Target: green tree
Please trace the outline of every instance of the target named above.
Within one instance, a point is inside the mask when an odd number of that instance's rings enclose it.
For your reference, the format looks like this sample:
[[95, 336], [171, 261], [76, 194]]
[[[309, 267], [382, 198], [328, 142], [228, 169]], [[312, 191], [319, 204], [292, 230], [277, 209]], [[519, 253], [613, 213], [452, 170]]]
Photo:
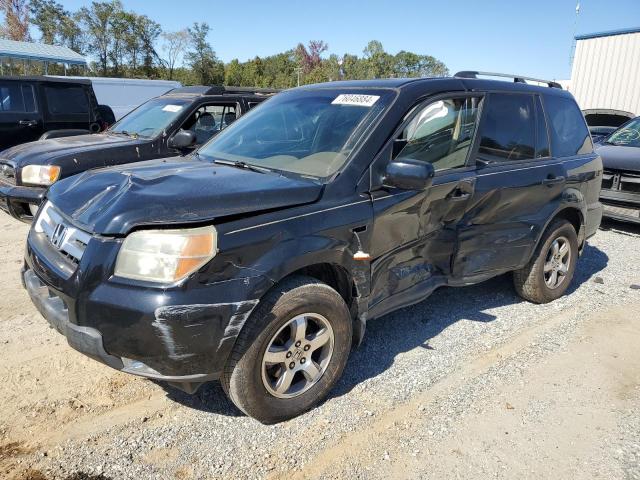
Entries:
[[149, 77], [155, 76], [156, 72], [155, 64], [161, 64], [162, 62], [156, 50], [155, 45], [158, 38], [162, 32], [160, 25], [145, 15], [137, 16], [134, 26], [135, 35], [140, 41], [143, 65], [142, 63], [143, 74]]
[[396, 53], [394, 60], [394, 73], [399, 77], [423, 77], [444, 76], [448, 74], [448, 70], [443, 63], [431, 56], [427, 55], [419, 55], [412, 52], [403, 51]]
[[41, 35], [40, 40], [44, 43], [49, 44], [66, 46], [80, 53], [84, 52], [84, 35], [79, 24], [78, 16], [64, 9], [62, 5], [54, 0], [31, 0], [30, 7], [31, 23], [37, 27]]
[[106, 76], [108, 72], [109, 59], [115, 55], [111, 51], [114, 39], [113, 24], [117, 15], [122, 11], [122, 5], [119, 0], [113, 0], [109, 2], [92, 2], [91, 7], [82, 7], [79, 12], [79, 17], [81, 20], [88, 38], [88, 52], [95, 54], [98, 58], [98, 62], [102, 75]]
[[190, 40], [191, 48], [186, 55], [186, 60], [194, 72], [197, 79], [202, 85], [222, 84], [224, 80], [224, 67], [217, 58], [213, 49], [206, 39], [211, 28], [206, 22], [200, 23], [195, 22], [193, 27], [188, 29]]
[[366, 78], [386, 78], [394, 76], [395, 73], [393, 69], [393, 57], [385, 51], [381, 43], [381, 42], [374, 40], [368, 43], [363, 52], [365, 58]]

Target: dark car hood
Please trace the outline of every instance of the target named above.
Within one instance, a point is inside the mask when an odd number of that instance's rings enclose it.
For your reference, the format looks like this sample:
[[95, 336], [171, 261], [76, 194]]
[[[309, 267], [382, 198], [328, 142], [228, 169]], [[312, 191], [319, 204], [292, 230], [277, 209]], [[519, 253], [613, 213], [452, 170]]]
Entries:
[[640, 172], [640, 148], [634, 147], [619, 146], [602, 144], [596, 148], [596, 152], [600, 155], [603, 161], [603, 165], [605, 169], [614, 170], [622, 170]]
[[222, 217], [313, 202], [320, 196], [322, 186], [310, 180], [289, 178], [273, 173], [264, 173], [192, 159], [187, 157], [147, 161], [124, 167], [115, 167], [89, 171], [56, 183], [50, 188], [47, 195], [54, 205], [81, 227], [91, 232], [107, 235], [125, 234], [136, 226], [178, 224], [207, 221]]
[[21, 144], [3, 151], [0, 156], [4, 160], [8, 160], [13, 166], [18, 168], [28, 164], [35, 164], [39, 165], [48, 164], [60, 157], [74, 157], [99, 150], [143, 143], [150, 140], [136, 139], [122, 135], [106, 134], [87, 134], [82, 135], [50, 139]]

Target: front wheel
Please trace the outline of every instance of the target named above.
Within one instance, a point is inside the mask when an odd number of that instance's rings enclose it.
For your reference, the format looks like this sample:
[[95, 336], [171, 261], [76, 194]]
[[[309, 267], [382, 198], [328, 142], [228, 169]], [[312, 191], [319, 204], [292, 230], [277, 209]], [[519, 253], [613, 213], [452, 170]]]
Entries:
[[250, 317], [247, 324], [240, 334], [221, 380], [224, 390], [237, 407], [247, 414], [266, 424], [276, 423], [296, 416], [311, 408], [326, 396], [342, 373], [351, 347], [352, 326], [350, 314], [346, 304], [340, 295], [331, 287], [314, 279], [300, 276], [288, 279], [268, 293]]
[[563, 295], [572, 281], [578, 258], [578, 243], [576, 231], [571, 223], [563, 219], [557, 219], [546, 230], [530, 262], [523, 268], [513, 272], [514, 283], [517, 293], [523, 298], [534, 303], [548, 303]]

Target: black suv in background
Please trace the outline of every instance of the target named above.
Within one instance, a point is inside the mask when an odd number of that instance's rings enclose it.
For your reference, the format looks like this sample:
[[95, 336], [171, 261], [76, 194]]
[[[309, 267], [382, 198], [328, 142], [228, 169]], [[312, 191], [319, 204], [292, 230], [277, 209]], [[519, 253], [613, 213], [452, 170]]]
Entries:
[[24, 77], [0, 77], [0, 151], [15, 145], [37, 140], [46, 132], [53, 136], [74, 135], [99, 132], [105, 128], [109, 118], [102, 118], [110, 109], [98, 105], [90, 80], [54, 78], [41, 76]]
[[597, 231], [603, 213], [599, 200], [603, 164], [593, 150], [586, 123], [573, 97], [550, 82], [549, 87], [476, 78], [474, 71], [453, 78], [356, 81], [312, 85], [283, 92], [232, 125], [191, 156], [91, 171], [52, 185], [29, 233], [22, 276], [28, 293], [40, 312], [76, 349], [118, 370], [170, 382], [191, 393], [204, 381], [220, 379], [224, 389], [240, 410], [268, 424], [300, 414], [325, 397], [340, 377], [352, 346], [361, 342], [368, 321], [425, 299], [437, 288], [465, 286], [511, 271], [517, 292], [528, 301], [543, 303], [559, 298], [569, 286], [586, 239]]
[[0, 207], [15, 218], [25, 221], [30, 221], [41, 201], [48, 186], [57, 181], [89, 169], [180, 155], [191, 151], [204, 143], [253, 107], [278, 91], [274, 90], [225, 87], [192, 86], [176, 89], [146, 102], [127, 115], [106, 131], [97, 135], [82, 135], [43, 140], [15, 147], [0, 153]]

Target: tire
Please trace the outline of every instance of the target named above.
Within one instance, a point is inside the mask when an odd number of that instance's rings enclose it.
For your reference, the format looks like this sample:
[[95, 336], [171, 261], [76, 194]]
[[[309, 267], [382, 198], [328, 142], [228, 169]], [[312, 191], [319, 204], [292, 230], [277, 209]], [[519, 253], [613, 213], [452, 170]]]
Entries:
[[[569, 286], [573, 278], [579, 254], [577, 234], [572, 224], [565, 219], [556, 219], [548, 227], [540, 241], [529, 263], [521, 269], [514, 271], [513, 276], [515, 288], [519, 296], [528, 301], [539, 304], [551, 302], [563, 295]], [[563, 260], [558, 261], [554, 256], [552, 250], [554, 246], [566, 244], [569, 251], [565, 272], [561, 273], [565, 264]], [[553, 289], [549, 283], [552, 279], [553, 270], [545, 272], [545, 265], [557, 265], [563, 265], [556, 271], [557, 279], [563, 278]]]
[[[352, 323], [348, 307], [340, 295], [331, 287], [311, 277], [295, 276], [287, 279], [272, 289], [259, 304], [240, 333], [221, 378], [222, 387], [232, 402], [246, 414], [265, 424], [272, 424], [292, 418], [308, 410], [325, 398], [343, 372], [349, 355], [352, 339]], [[282, 354], [288, 355], [284, 363], [270, 364], [264, 354], [275, 350], [279, 363]], [[312, 332], [303, 337], [294, 337], [298, 324], [306, 325], [304, 332]], [[285, 390], [286, 382], [278, 383], [285, 375], [293, 375], [290, 390]], [[322, 347], [317, 348], [310, 342], [327, 340]], [[302, 368], [309, 368], [320, 373], [314, 377]], [[304, 343], [296, 347], [296, 338], [304, 338]], [[304, 365], [305, 355], [310, 356]]]

